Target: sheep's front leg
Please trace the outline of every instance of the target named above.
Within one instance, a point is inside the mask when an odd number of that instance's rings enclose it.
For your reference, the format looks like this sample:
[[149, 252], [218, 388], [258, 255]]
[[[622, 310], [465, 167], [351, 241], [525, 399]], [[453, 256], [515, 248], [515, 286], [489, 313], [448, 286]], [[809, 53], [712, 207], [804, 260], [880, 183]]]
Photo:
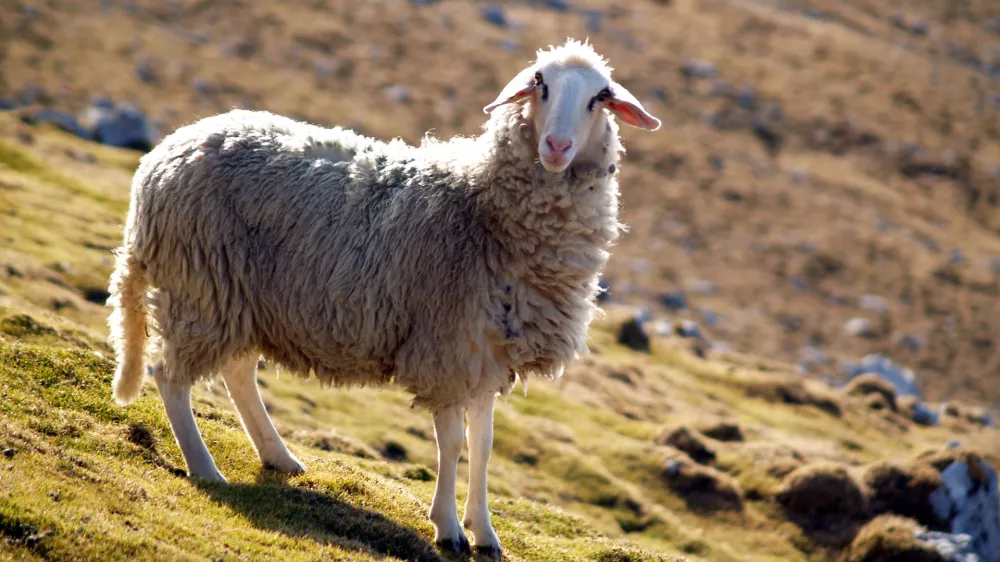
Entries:
[[221, 372], [229, 395], [238, 413], [245, 431], [253, 443], [262, 463], [265, 467], [287, 473], [295, 474], [305, 472], [305, 466], [294, 456], [289, 451], [274, 426], [260, 396], [256, 374], [257, 359], [254, 355], [239, 359], [231, 359]]
[[499, 561], [502, 557], [502, 550], [498, 539], [491, 524], [487, 495], [487, 470], [493, 444], [493, 418], [495, 399], [495, 393], [489, 393], [473, 400], [468, 410], [468, 440], [470, 455], [469, 478], [469, 490], [465, 509], [464, 526], [474, 534], [477, 554]]
[[164, 366], [161, 360], [154, 368], [154, 378], [162, 398], [165, 410], [175, 438], [187, 465], [189, 475], [226, 483], [226, 480], [218, 470], [211, 455], [206, 446], [196, 424], [191, 405], [191, 385], [184, 383], [167, 380], [164, 374]]
[[456, 486], [458, 461], [464, 444], [464, 410], [461, 406], [435, 411], [434, 418], [435, 432], [438, 448], [438, 472], [435, 492], [430, 510], [429, 517], [435, 528], [435, 542], [440, 550], [467, 555], [471, 555], [471, 548], [458, 520], [456, 506]]

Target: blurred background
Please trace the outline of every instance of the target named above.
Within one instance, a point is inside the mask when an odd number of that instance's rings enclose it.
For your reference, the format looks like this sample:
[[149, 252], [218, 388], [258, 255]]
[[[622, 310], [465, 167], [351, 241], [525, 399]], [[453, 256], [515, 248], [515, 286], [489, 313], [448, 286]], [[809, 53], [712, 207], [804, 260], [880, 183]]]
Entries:
[[489, 3], [462, 1], [145, 1], [91, 0], [22, 2], [3, 0], [0, 64], [0, 105], [109, 144], [145, 149], [180, 125], [235, 107], [264, 109], [322, 124], [349, 126], [369, 135], [417, 142], [427, 130], [440, 137], [478, 134], [485, 118], [480, 108], [541, 48], [569, 37], [587, 38], [611, 61], [616, 77], [665, 123], [655, 135], [624, 128], [623, 219], [632, 228], [615, 253], [606, 279], [612, 299], [644, 306], [652, 316], [694, 321], [716, 348], [746, 351], [796, 364], [800, 370], [836, 380], [850, 374], [866, 355], [877, 353], [915, 371], [929, 396], [1000, 404], [1000, 235], [1000, 5], [988, 0], [640, 0], [613, 2], [562, 0]]
[[[998, 444], [981, 426], [994, 424], [1000, 401], [1000, 3], [994, 0], [530, 0], [502, 3], [456, 0], [275, 0], [0, 0], [0, 331], [15, 338], [102, 350], [110, 250], [119, 244], [129, 182], [139, 156], [176, 128], [234, 107], [260, 109], [386, 139], [479, 134], [486, 118], [481, 109], [543, 47], [585, 37], [609, 60], [617, 78], [664, 124], [655, 134], [623, 126], [622, 219], [629, 227], [605, 272], [603, 301], [615, 314], [595, 332], [601, 357], [572, 371], [563, 384], [498, 407], [497, 460], [490, 470], [499, 494], [539, 502], [501, 508], [562, 546], [574, 541], [554, 514], [531, 511], [549, 502], [583, 514], [597, 529], [630, 536], [654, 550], [686, 553], [698, 559], [736, 560], [751, 550], [767, 560], [833, 560], [839, 551], [825, 551], [775, 521], [784, 521], [770, 501], [798, 465], [831, 460], [865, 472], [865, 493], [909, 485], [873, 463], [953, 439]], [[365, 392], [304, 396], [301, 385], [262, 376], [265, 398], [284, 434], [306, 454], [434, 464], [432, 427], [397, 395], [377, 399]], [[433, 486], [423, 478], [399, 477], [414, 493], [412, 513], [390, 516], [428, 535], [422, 512]], [[862, 383], [847, 389], [864, 404], [825, 391], [868, 372], [888, 382], [888, 401], [873, 399]], [[230, 468], [252, 456], [235, 422], [211, 433], [234, 450], [221, 456]], [[620, 344], [648, 353], [651, 337], [712, 361], [698, 364], [688, 355], [619, 354]], [[199, 396], [198, 408], [211, 413], [229, 408], [220, 386]], [[704, 497], [742, 515], [702, 516]], [[173, 447], [163, 419], [148, 414], [154, 437]], [[311, 526], [321, 511], [296, 524], [303, 536], [327, 532]], [[905, 416], [897, 415], [893, 394], [912, 396]], [[684, 427], [717, 418], [730, 421], [700, 428], [711, 440]], [[358, 466], [389, 476], [403, 470], [373, 463]], [[878, 507], [871, 508], [921, 518], [906, 506]], [[530, 547], [514, 542], [516, 556], [532, 560]], [[941, 471], [955, 456], [927, 460]], [[500, 528], [503, 541], [523, 530]], [[820, 491], [805, 486], [806, 505]], [[853, 522], [855, 506], [838, 504]]]

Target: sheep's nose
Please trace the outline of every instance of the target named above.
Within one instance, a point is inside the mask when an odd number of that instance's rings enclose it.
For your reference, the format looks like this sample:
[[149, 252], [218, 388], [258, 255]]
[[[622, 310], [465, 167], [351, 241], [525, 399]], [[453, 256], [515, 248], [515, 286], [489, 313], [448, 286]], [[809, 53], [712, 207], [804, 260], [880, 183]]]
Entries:
[[557, 154], [562, 154], [569, 150], [572, 145], [572, 140], [552, 136], [551, 134], [546, 137], [546, 143], [551, 150]]

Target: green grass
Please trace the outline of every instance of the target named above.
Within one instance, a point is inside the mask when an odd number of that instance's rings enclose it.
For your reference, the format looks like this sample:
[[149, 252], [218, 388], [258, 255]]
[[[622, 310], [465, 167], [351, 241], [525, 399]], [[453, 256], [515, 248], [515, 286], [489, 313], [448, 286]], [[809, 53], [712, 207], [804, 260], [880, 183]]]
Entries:
[[[229, 485], [189, 480], [153, 384], [128, 409], [115, 405], [109, 392], [113, 364], [104, 338], [107, 313], [99, 297], [110, 273], [110, 248], [116, 246], [137, 154], [92, 145], [43, 128], [30, 147], [2, 137], [13, 126], [0, 117], [0, 236], [0, 451], [0, 510], [0, 559], [120, 560], [137, 559], [439, 560], [427, 514], [435, 486], [436, 452], [431, 416], [409, 407], [410, 397], [398, 389], [319, 390], [317, 382], [299, 380], [268, 367], [260, 373], [261, 392], [277, 427], [309, 472], [290, 478], [262, 469], [221, 384], [196, 388], [194, 406], [205, 439]], [[623, 311], [613, 309], [592, 327], [593, 356], [575, 366], [556, 384], [532, 380], [527, 397], [520, 388], [496, 406], [495, 445], [489, 476], [493, 521], [509, 560], [588, 560], [606, 562], [674, 560], [828, 561], [842, 554], [811, 544], [773, 502], [782, 480], [768, 473], [771, 461], [794, 453], [804, 462], [837, 462], [858, 467], [878, 460], [908, 457], [956, 438], [996, 455], [1000, 453], [997, 431], [960, 426], [929, 428], [897, 425], [833, 390], [747, 356], [702, 359], [661, 339], [654, 339], [652, 354], [638, 354], [615, 344], [615, 326]], [[710, 443], [719, 456], [713, 468], [732, 477], [745, 496], [743, 511], [713, 512], [698, 510], [665, 483], [664, 466], [684, 453], [652, 442], [657, 433], [681, 425], [695, 426], [721, 419], [740, 425], [746, 442]], [[67, 147], [95, 155], [85, 175], [65, 154]], [[464, 504], [468, 465], [462, 457], [458, 505]]]

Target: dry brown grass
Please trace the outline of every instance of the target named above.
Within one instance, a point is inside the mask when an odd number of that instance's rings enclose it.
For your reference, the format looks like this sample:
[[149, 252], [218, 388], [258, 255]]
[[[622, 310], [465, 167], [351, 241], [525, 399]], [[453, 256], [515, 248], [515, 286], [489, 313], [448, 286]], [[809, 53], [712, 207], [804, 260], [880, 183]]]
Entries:
[[918, 525], [912, 520], [902, 517], [890, 515], [885, 515], [876, 518], [863, 527], [851, 544], [844, 558], [844, 562], [945, 562], [946, 558], [931, 546], [918, 540], [916, 536]]
[[852, 537], [858, 522], [864, 520], [868, 507], [864, 488], [844, 466], [827, 463], [804, 465], [786, 476], [782, 488], [776, 496], [789, 518], [819, 542], [841, 543], [845, 537]]

